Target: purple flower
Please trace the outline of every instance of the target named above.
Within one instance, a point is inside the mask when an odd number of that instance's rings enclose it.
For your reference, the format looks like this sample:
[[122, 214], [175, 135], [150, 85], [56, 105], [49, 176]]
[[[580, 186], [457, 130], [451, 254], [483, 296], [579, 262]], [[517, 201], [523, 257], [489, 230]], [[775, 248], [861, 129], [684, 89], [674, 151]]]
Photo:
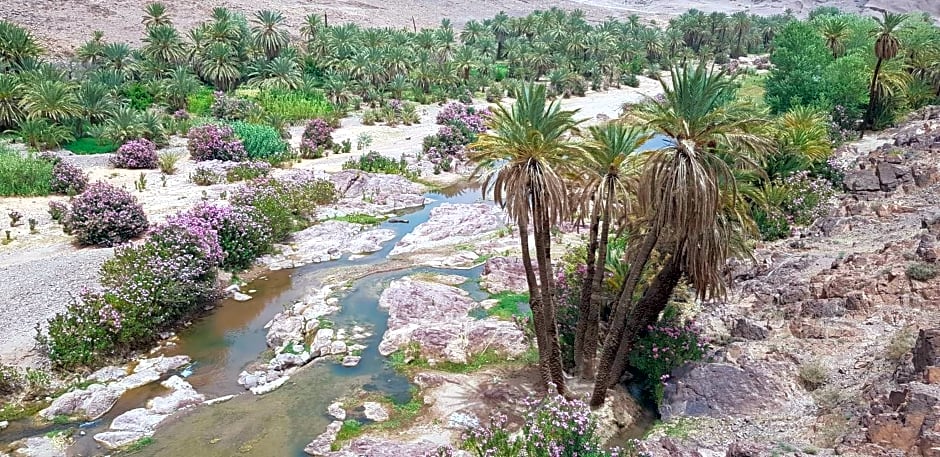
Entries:
[[131, 169], [151, 169], [157, 167], [158, 159], [155, 144], [149, 140], [145, 139], [139, 139], [128, 142], [121, 146], [115, 154], [111, 157], [110, 162], [113, 167]]
[[188, 135], [188, 148], [193, 160], [198, 161], [214, 160], [231, 161], [241, 161], [247, 159], [247, 153], [241, 141], [236, 138], [231, 127], [208, 124], [204, 126], [191, 128]]

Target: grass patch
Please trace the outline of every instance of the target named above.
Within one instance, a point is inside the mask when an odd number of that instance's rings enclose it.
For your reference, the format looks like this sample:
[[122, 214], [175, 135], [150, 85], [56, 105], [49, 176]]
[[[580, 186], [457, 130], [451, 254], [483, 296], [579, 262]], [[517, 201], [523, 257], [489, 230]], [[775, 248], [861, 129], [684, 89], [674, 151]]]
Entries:
[[758, 108], [766, 107], [765, 98], [765, 86], [766, 76], [762, 75], [749, 75], [739, 80], [740, 86], [737, 93], [739, 99], [746, 100]]
[[127, 451], [130, 452], [136, 452], [141, 450], [153, 444], [156, 441], [151, 437], [144, 437], [139, 439], [139, 440], [128, 446]]
[[520, 357], [513, 359], [509, 359], [493, 350], [486, 350], [476, 354], [472, 354], [466, 363], [457, 363], [449, 361], [438, 361], [432, 365], [424, 358], [419, 355], [419, 347], [413, 343], [389, 355], [389, 365], [397, 371], [404, 373], [428, 369], [451, 373], [464, 374], [475, 372], [485, 368], [508, 365], [528, 365], [537, 362], [537, 352], [532, 348]]
[[3, 145], [0, 145], [0, 196], [43, 196], [51, 194], [51, 184], [53, 164], [49, 161], [40, 159], [32, 155], [23, 156]]
[[927, 281], [936, 277], [938, 273], [938, 269], [934, 266], [923, 262], [910, 263], [906, 270], [907, 276], [911, 279], [919, 281]]
[[528, 305], [529, 299], [528, 293], [516, 293], [505, 291], [491, 296], [491, 299], [499, 300], [497, 304], [487, 310], [487, 315], [495, 317], [504, 320], [510, 320], [517, 316], [522, 317], [531, 315], [531, 310], [524, 308], [520, 308], [520, 304]]
[[650, 431], [648, 435], [661, 431], [665, 436], [673, 438], [682, 439], [688, 438], [696, 428], [696, 423], [693, 418], [685, 417], [681, 417], [665, 422], [657, 422]]
[[77, 155], [89, 155], [109, 153], [116, 151], [120, 146], [107, 140], [99, 140], [94, 138], [84, 137], [76, 140], [63, 146], [63, 148]]
[[13, 421], [33, 416], [43, 409], [44, 409], [47, 404], [46, 402], [30, 402], [22, 404], [10, 403], [0, 407], [0, 421]]
[[328, 219], [332, 220], [345, 222], [366, 225], [375, 225], [379, 224], [385, 220], [385, 219], [378, 217], [365, 214], [352, 214], [343, 216], [338, 216]]
[[363, 433], [363, 426], [359, 421], [352, 419], [344, 421], [338, 433], [335, 441], [331, 445], [331, 450], [335, 452], [339, 450], [343, 443], [356, 437]]

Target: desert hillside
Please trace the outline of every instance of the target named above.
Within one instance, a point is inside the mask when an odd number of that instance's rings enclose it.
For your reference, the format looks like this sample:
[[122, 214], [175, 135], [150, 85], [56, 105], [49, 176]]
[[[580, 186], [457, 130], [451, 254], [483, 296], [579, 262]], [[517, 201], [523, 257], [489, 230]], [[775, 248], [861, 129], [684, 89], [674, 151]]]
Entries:
[[[589, 18], [599, 20], [608, 17], [624, 17], [635, 14], [645, 18], [663, 21], [692, 7], [708, 12], [719, 11], [728, 12], [745, 11], [765, 15], [781, 13], [789, 9], [801, 17], [817, 6], [835, 6], [850, 12], [867, 11], [870, 5], [896, 11], [925, 11], [940, 18], [940, 2], [932, 0], [731, 0], [484, 0], [480, 1], [462, 0], [429, 1], [415, 0], [324, 0], [315, 2], [303, 0], [225, 0], [199, 2], [164, 0], [173, 15], [174, 22], [184, 30], [205, 19], [208, 12], [215, 6], [223, 6], [249, 13], [261, 9], [274, 9], [284, 12], [290, 27], [296, 30], [305, 16], [312, 13], [326, 13], [330, 21], [346, 22], [351, 21], [365, 25], [393, 27], [430, 26], [438, 24], [442, 18], [449, 18], [457, 27], [469, 20], [489, 18], [500, 10], [512, 15], [524, 15], [534, 10], [555, 7], [584, 10]], [[132, 41], [139, 39], [143, 29], [140, 20], [141, 8], [150, 0], [73, 0], [65, 1], [43, 0], [32, 1], [16, 0], [0, 0], [0, 18], [28, 27], [39, 36], [44, 44], [55, 53], [66, 53], [86, 40], [92, 30], [103, 30], [111, 40]]]

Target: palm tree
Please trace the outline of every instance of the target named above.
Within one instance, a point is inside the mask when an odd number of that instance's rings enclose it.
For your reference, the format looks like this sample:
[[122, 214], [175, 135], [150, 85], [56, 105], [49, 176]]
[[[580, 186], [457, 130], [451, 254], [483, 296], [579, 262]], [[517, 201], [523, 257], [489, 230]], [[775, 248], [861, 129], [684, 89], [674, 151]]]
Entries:
[[103, 57], [103, 50], [104, 44], [103, 42], [104, 32], [97, 30], [93, 32], [91, 40], [87, 41], [76, 50], [76, 56], [82, 61], [94, 65]]
[[90, 125], [99, 123], [108, 117], [115, 106], [115, 100], [107, 87], [99, 83], [91, 81], [86, 81], [80, 85], [76, 91], [76, 99], [78, 107], [78, 115], [86, 125]]
[[200, 83], [196, 77], [187, 68], [180, 66], [170, 71], [166, 78], [160, 81], [161, 92], [167, 104], [172, 109], [176, 110], [185, 108], [187, 104], [187, 97], [194, 92], [200, 87]]
[[746, 13], [742, 11], [732, 14], [731, 19], [733, 23], [733, 31], [735, 38], [735, 46], [731, 57], [739, 57], [747, 54], [747, 50], [745, 46], [745, 38], [750, 31], [752, 26], [752, 22], [751, 17]]
[[[577, 153], [565, 136], [579, 124], [573, 118], [576, 112], [561, 110], [559, 102], [547, 102], [544, 86], [527, 84], [512, 107], [498, 105], [488, 123], [493, 133], [482, 134], [472, 146], [471, 160], [478, 163], [473, 175], [482, 181], [485, 192], [492, 191], [495, 202], [503, 207], [519, 227], [522, 252], [539, 352], [540, 370], [543, 382], [547, 385], [555, 385], [559, 392], [565, 393], [566, 389], [556, 328], [555, 303], [550, 245], [550, 227], [561, 221], [567, 211], [567, 190], [563, 176], [569, 172], [571, 159]], [[528, 233], [531, 226], [533, 232], [538, 278], [533, 267]]]
[[42, 51], [32, 34], [25, 29], [16, 25], [11, 22], [0, 20], [0, 70], [6, 71], [8, 69], [21, 66], [22, 62], [26, 59], [38, 57]]
[[79, 114], [79, 108], [76, 97], [69, 84], [56, 80], [40, 80], [40, 81], [27, 85], [19, 106], [24, 110], [29, 118], [36, 118], [47, 119], [60, 123]]
[[[695, 67], [673, 68], [671, 83], [661, 82], [666, 100], [662, 103], [653, 102], [640, 106], [635, 114], [652, 129], [671, 139], [671, 146], [650, 153], [639, 180], [635, 218], [644, 221], [646, 227], [637, 234], [639, 243], [631, 247], [630, 270], [612, 310], [609, 330], [605, 337], [591, 404], [598, 407], [604, 402], [608, 387], [618, 382], [626, 366], [626, 356], [642, 329], [655, 322], [683, 273], [702, 297], [723, 293], [723, 283], [719, 273], [730, 252], [730, 240], [736, 239], [734, 221], [724, 216], [726, 207], [740, 200], [736, 190], [733, 168], [757, 168], [756, 155], [770, 148], [771, 142], [766, 136], [755, 133], [765, 122], [743, 106], [733, 103], [735, 87], [724, 71], [716, 71], [701, 63]], [[634, 295], [656, 248], [660, 249], [660, 268], [639, 299]]]
[[23, 119], [24, 115], [19, 105], [22, 94], [21, 87], [17, 75], [10, 73], [0, 73], [0, 132], [4, 132], [11, 129]]
[[181, 37], [176, 29], [170, 25], [157, 25], [147, 28], [147, 36], [142, 39], [145, 45], [141, 50], [146, 57], [154, 62], [165, 69], [167, 65], [175, 65], [181, 63], [187, 54]]
[[262, 73], [251, 76], [250, 83], [255, 84], [264, 89], [274, 89], [293, 90], [298, 88], [302, 82], [301, 68], [296, 61], [285, 56], [278, 56], [267, 63]]
[[145, 26], [147, 28], [162, 26], [168, 26], [172, 24], [171, 18], [169, 17], [166, 6], [162, 3], [158, 2], [152, 2], [144, 6], [144, 15], [142, 22]]
[[284, 21], [283, 15], [280, 12], [267, 10], [263, 10], [256, 13], [254, 17], [254, 25], [251, 30], [255, 46], [262, 51], [269, 61], [279, 54], [280, 50], [287, 46], [289, 42], [288, 32], [284, 29], [280, 28]]
[[865, 116], [864, 128], [874, 128], [874, 121], [875, 109], [879, 101], [878, 92], [878, 79], [884, 61], [892, 59], [897, 55], [900, 43], [896, 33], [909, 15], [890, 13], [883, 10], [883, 17], [874, 19], [879, 26], [873, 31], [876, 37], [874, 48], [874, 53], [877, 59], [870, 86], [868, 107]]
[[132, 60], [132, 52], [130, 47], [125, 43], [115, 43], [106, 43], [101, 51], [107, 67], [120, 71], [125, 70]]
[[220, 42], [215, 42], [206, 49], [199, 66], [201, 75], [209, 81], [219, 90], [230, 90], [241, 77], [241, 70], [234, 49], [226, 43]]
[[826, 16], [822, 19], [821, 26], [821, 32], [826, 39], [826, 45], [831, 51], [834, 58], [840, 58], [845, 52], [845, 48], [844, 41], [849, 37], [850, 31], [848, 24], [844, 17], [838, 16]]
[[582, 379], [589, 380], [594, 378], [594, 361], [597, 349], [597, 330], [600, 314], [604, 274], [606, 267], [608, 238], [615, 218], [615, 206], [629, 207], [631, 198], [636, 192], [636, 179], [641, 169], [643, 155], [636, 152], [651, 136], [646, 131], [617, 122], [612, 122], [601, 126], [594, 126], [589, 129], [589, 140], [582, 148], [583, 153], [578, 168], [585, 177], [583, 191], [578, 198], [590, 213], [590, 227], [586, 266], [579, 303], [579, 316], [574, 343], [575, 366], [579, 369]]

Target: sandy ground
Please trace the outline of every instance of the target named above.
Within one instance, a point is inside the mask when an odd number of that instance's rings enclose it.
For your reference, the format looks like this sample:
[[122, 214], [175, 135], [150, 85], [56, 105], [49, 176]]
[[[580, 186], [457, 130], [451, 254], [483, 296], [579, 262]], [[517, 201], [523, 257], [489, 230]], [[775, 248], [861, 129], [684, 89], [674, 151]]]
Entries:
[[[896, 11], [926, 11], [940, 18], [940, 1], [932, 0], [686, 0], [481, 0], [325, 0], [314, 2], [303, 0], [217, 0], [206, 2], [163, 0], [170, 10], [175, 24], [185, 31], [205, 20], [213, 7], [224, 6], [249, 14], [260, 9], [270, 9], [282, 11], [293, 34], [297, 32], [304, 17], [309, 14], [326, 14], [330, 23], [353, 22], [365, 25], [398, 28], [437, 26], [442, 18], [449, 18], [457, 28], [469, 20], [479, 20], [491, 17], [501, 10], [513, 16], [525, 15], [535, 10], [556, 7], [567, 9], [582, 9], [590, 20], [602, 20], [608, 17], [623, 18], [633, 14], [662, 22], [691, 8], [709, 12], [717, 11], [729, 13], [744, 11], [760, 14], [778, 14], [788, 9], [803, 17], [815, 7], [829, 5], [848, 11], [869, 11], [868, 7], [873, 6]], [[27, 27], [39, 36], [44, 44], [56, 54], [69, 52], [88, 38], [93, 30], [103, 30], [109, 40], [138, 42], [143, 30], [140, 20], [142, 7], [151, 0], [0, 0], [0, 19], [6, 19]]]
[[[37, 233], [30, 233], [26, 224], [10, 229], [14, 242], [0, 246], [0, 296], [0, 326], [3, 330], [0, 339], [0, 362], [21, 365], [40, 365], [43, 361], [32, 349], [34, 345], [35, 327], [65, 308], [71, 295], [77, 295], [83, 287], [96, 285], [99, 265], [112, 256], [112, 249], [78, 248], [72, 244], [72, 238], [63, 234], [60, 226], [53, 223], [47, 211], [49, 200], [67, 201], [66, 197], [43, 197], [39, 198], [0, 198], [0, 212], [20, 211], [25, 219], [34, 218], [38, 220]], [[116, 170], [107, 165], [108, 155], [70, 156], [66, 159], [81, 165], [89, 174], [92, 181], [101, 180], [129, 190], [139, 199], [151, 222], [160, 222], [170, 215], [193, 206], [203, 200], [216, 201], [223, 192], [230, 192], [239, 184], [221, 184], [204, 187], [196, 186], [189, 181], [189, 175], [197, 165], [184, 157], [180, 164], [178, 173], [168, 177], [164, 187], [161, 173], [155, 170], [142, 171], [148, 184], [143, 192], [135, 191], [134, 183], [142, 175], [140, 170]], [[372, 145], [365, 150], [313, 160], [304, 160], [293, 167], [331, 172], [339, 171], [346, 160], [356, 158], [370, 150], [395, 158], [420, 152], [423, 138], [438, 131], [435, 119], [440, 107], [436, 105], [424, 105], [419, 108], [423, 121], [418, 125], [394, 127], [362, 125], [360, 115], [347, 116], [334, 134], [335, 141], [350, 139], [354, 145], [361, 132], [373, 137]], [[641, 77], [641, 87], [607, 91], [561, 101], [566, 109], [579, 109], [579, 118], [595, 123], [599, 114], [617, 118], [622, 103], [638, 101], [659, 92], [659, 82]], [[185, 152], [185, 139], [173, 138], [170, 148]], [[302, 126], [292, 129], [294, 146], [298, 143]]]

